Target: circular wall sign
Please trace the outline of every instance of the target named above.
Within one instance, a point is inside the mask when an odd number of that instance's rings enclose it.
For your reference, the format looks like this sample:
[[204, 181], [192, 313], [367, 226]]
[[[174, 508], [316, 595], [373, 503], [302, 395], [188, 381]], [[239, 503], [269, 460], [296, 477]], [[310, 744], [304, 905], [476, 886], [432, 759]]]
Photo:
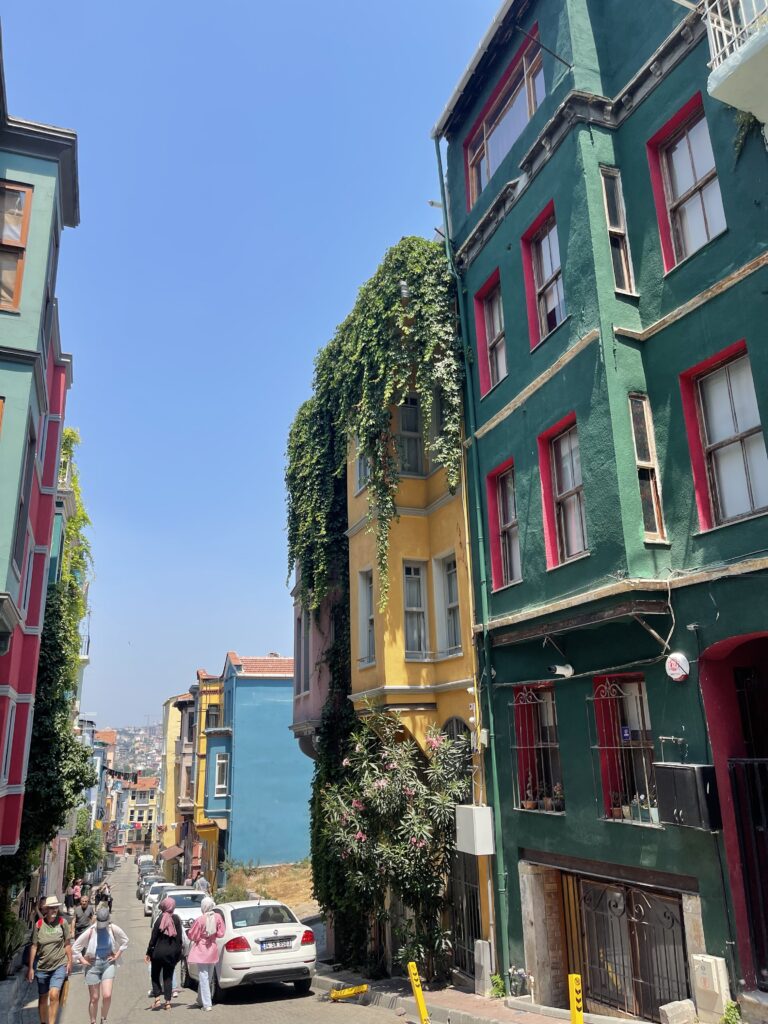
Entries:
[[687, 679], [689, 674], [689, 662], [685, 655], [676, 652], [669, 655], [666, 660], [665, 669], [668, 676], [675, 681], [683, 681]]

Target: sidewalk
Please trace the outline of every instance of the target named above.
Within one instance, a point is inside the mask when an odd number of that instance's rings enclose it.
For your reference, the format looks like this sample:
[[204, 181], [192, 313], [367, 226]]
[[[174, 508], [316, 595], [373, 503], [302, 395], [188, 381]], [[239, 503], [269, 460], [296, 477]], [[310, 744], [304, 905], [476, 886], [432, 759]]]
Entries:
[[[453, 988], [449, 987], [440, 990], [423, 992], [432, 1024], [520, 1024], [553, 1024], [553, 1018], [527, 1010], [506, 1008], [503, 1000], [485, 998]], [[408, 980], [395, 978], [372, 981], [350, 971], [333, 971], [326, 965], [320, 964], [313, 982], [313, 990], [318, 993], [337, 988], [365, 984], [369, 985], [370, 1004], [404, 1012], [409, 1020], [418, 1021], [418, 1013]]]

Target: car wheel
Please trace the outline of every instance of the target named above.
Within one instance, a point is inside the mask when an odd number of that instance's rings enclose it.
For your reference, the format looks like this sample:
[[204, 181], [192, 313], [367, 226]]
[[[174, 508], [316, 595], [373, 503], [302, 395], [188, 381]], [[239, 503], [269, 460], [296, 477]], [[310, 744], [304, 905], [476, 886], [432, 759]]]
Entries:
[[293, 981], [294, 989], [297, 995], [307, 995], [311, 990], [311, 986], [312, 982], [311, 979], [302, 979], [302, 980]]

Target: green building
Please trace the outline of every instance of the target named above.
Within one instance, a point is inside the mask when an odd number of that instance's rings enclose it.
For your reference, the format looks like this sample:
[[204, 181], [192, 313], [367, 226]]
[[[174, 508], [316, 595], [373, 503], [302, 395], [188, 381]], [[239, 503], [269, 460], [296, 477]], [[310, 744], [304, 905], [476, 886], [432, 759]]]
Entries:
[[708, 34], [734, 64], [766, 54], [764, 0], [732, 0], [728, 9], [743, 8], [737, 24], [727, 22], [717, 0], [699, 6], [667, 0], [506, 0], [435, 126], [450, 250], [456, 267], [467, 359], [467, 473], [484, 720], [490, 731], [488, 766], [495, 806], [498, 970], [525, 965], [535, 1003], [567, 1006], [569, 971], [582, 974], [587, 1009], [656, 1020], [667, 1002], [695, 996], [702, 1019], [719, 1019], [716, 989], [739, 996], [749, 1019], [768, 1020], [768, 654], [768, 467], [763, 426], [768, 422], [768, 156], [758, 126], [721, 101], [723, 68], [711, 70]]

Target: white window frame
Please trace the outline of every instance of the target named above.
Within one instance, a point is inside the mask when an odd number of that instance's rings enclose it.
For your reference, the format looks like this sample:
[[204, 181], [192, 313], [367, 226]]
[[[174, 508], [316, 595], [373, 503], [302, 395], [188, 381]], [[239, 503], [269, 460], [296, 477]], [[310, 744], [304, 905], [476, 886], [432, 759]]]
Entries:
[[[482, 298], [482, 304], [486, 335], [486, 354], [488, 362], [490, 387], [494, 387], [507, 377], [508, 372], [507, 365], [505, 331], [503, 306], [500, 281], [498, 281], [488, 294]], [[498, 331], [494, 331], [494, 308], [497, 308], [500, 327]]]
[[[425, 661], [430, 659], [429, 646], [429, 628], [427, 602], [427, 566], [425, 562], [416, 560], [408, 560], [403, 563], [404, 628], [404, 641], [405, 661]], [[409, 616], [421, 616], [422, 622], [422, 635], [424, 639], [424, 648], [419, 651], [412, 651], [407, 648], [408, 631], [407, 626]], [[416, 578], [412, 575], [417, 569], [419, 573], [421, 605], [417, 606], [408, 606], [408, 589], [407, 582], [408, 578]]]
[[[656, 523], [656, 530], [647, 531], [643, 515], [643, 526], [645, 540], [664, 540], [666, 536], [661, 499], [660, 478], [655, 441], [655, 435], [649, 400], [647, 394], [633, 391], [629, 396], [630, 418], [642, 507], [642, 477], [646, 474], [652, 497]], [[641, 455], [638, 445], [644, 439], [638, 438], [636, 421], [633, 412], [633, 407], [642, 406], [643, 422], [648, 455]]]
[[[490, 109], [467, 146], [466, 155], [470, 195], [470, 207], [474, 205], [489, 183], [497, 167], [490, 167], [489, 148], [490, 138], [516, 100], [521, 90], [525, 88], [527, 96], [527, 124], [538, 108], [535, 86], [535, 82], [542, 69], [542, 58], [538, 38], [531, 41], [502, 88], [500, 97]], [[499, 161], [499, 167], [519, 137], [519, 133]], [[546, 87], [542, 74], [544, 93], [542, 100], [547, 96]], [[478, 169], [480, 169], [480, 181], [478, 181]]]
[[[702, 385], [706, 379], [725, 370], [730, 402], [733, 411], [734, 402], [729, 368], [746, 359], [754, 390], [754, 377], [751, 370], [751, 362], [747, 353], [743, 353], [701, 374], [696, 381], [696, 392], [702, 447], [706, 466], [710, 497], [714, 521], [718, 525], [734, 522], [768, 511], [768, 505], [757, 506], [755, 502], [749, 466], [744, 450], [744, 442], [756, 434], [761, 434], [765, 444], [765, 434], [761, 421], [756, 425], [714, 443], [709, 443], [707, 435], [705, 410], [706, 406]], [[745, 470], [745, 476], [751, 509], [737, 515], [726, 517], [720, 495], [714, 461], [714, 452], [740, 441]]]
[[[536, 293], [537, 314], [539, 325], [539, 341], [542, 341], [557, 329], [567, 318], [567, 307], [564, 292], [562, 269], [562, 257], [559, 244], [559, 236], [556, 217], [552, 214], [531, 241], [531, 256]], [[559, 262], [550, 275], [545, 279], [542, 258], [543, 246], [545, 241], [554, 230], [557, 241]], [[546, 315], [546, 296], [550, 289], [559, 287], [562, 298], [561, 307], [562, 316], [552, 328], [548, 327]]]
[[[215, 760], [214, 797], [219, 798], [227, 796], [229, 787], [229, 754], [225, 753], [217, 753]], [[223, 781], [220, 781], [222, 773], [221, 768], [223, 767]]]
[[[462, 653], [461, 608], [458, 575], [458, 562], [454, 551], [433, 559], [434, 598], [436, 613], [437, 647], [436, 657], [440, 658], [457, 656]], [[449, 602], [449, 576], [451, 563], [456, 577], [456, 602]], [[455, 612], [456, 624], [456, 643], [451, 643], [450, 619], [452, 610]]]
[[[611, 262], [616, 293], [636, 295], [634, 273], [627, 231], [625, 206], [624, 201], [621, 174], [618, 168], [605, 165], [601, 165], [600, 170], [603, 190], [604, 208], [611, 252]], [[618, 222], [612, 224], [608, 199], [608, 182], [610, 178], [615, 184]], [[616, 268], [613, 257], [614, 245], [620, 256], [627, 287], [622, 287], [616, 279]]]
[[358, 576], [359, 643], [359, 654], [358, 663], [360, 667], [368, 667], [376, 664], [375, 619], [375, 611], [373, 577], [373, 570], [369, 568], [359, 571]]
[[[501, 556], [502, 572], [501, 586], [507, 586], [522, 581], [522, 569], [519, 538], [519, 527], [518, 523], [514, 466], [510, 466], [496, 477], [498, 516], [499, 544]], [[509, 520], [505, 522], [502, 496], [505, 480], [510, 476], [512, 480], [513, 510], [514, 514]], [[517, 553], [517, 563], [519, 567], [519, 575], [515, 576], [511, 566], [506, 543], [513, 545]]]
[[5, 785], [7, 784], [10, 774], [17, 705], [15, 701], [8, 700], [8, 713], [5, 731], [5, 739], [3, 753], [2, 771], [0, 775], [0, 784]]
[[[554, 506], [558, 547], [559, 565], [581, 556], [588, 551], [588, 542], [587, 538], [583, 474], [579, 471], [579, 482], [572, 487], [559, 493], [558, 489], [555, 450], [555, 445], [566, 436], [575, 434], [576, 442], [579, 446], [579, 463], [581, 463], [580, 456], [580, 442], [577, 424], [573, 424], [550, 440], [550, 455], [552, 467], [552, 495]], [[564, 524], [563, 509], [567, 500], [575, 495], [578, 500], [583, 545], [582, 548], [571, 553], [566, 553], [566, 535]], [[573, 439], [569, 443], [571, 459], [573, 451]]]
[[[421, 405], [418, 395], [409, 394], [397, 410], [399, 431], [398, 433], [399, 462], [401, 475], [421, 477], [425, 475], [425, 461], [424, 442], [423, 419]], [[406, 439], [418, 439], [418, 468], [404, 468], [404, 446], [402, 442]], [[403, 426], [403, 412], [405, 408], [416, 410], [418, 426], [417, 431], [405, 430]]]
[[359, 439], [355, 438], [355, 445], [356, 454], [355, 463], [355, 472], [356, 488], [355, 493], [358, 494], [364, 490], [368, 485], [370, 477], [370, 461], [368, 457], [365, 453], [361, 453]]

